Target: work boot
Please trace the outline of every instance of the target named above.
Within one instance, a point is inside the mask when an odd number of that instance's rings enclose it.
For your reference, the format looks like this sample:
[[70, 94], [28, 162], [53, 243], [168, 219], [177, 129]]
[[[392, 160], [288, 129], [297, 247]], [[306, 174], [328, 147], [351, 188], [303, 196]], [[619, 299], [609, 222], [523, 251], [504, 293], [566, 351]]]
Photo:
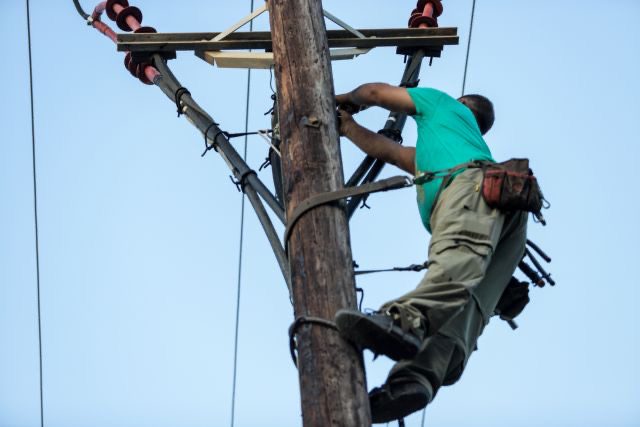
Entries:
[[396, 382], [394, 383], [385, 383], [383, 386], [375, 388], [369, 392], [369, 397], [372, 419], [372, 423], [386, 423], [403, 418], [415, 412], [424, 408], [429, 402], [431, 398], [431, 393], [429, 389], [417, 382]]
[[395, 361], [414, 357], [418, 351], [422, 341], [422, 337], [411, 331], [404, 331], [393, 317], [385, 313], [375, 312], [366, 314], [356, 310], [343, 309], [336, 312], [335, 322], [340, 334], [346, 339], [363, 348], [369, 349], [376, 355], [383, 354]]

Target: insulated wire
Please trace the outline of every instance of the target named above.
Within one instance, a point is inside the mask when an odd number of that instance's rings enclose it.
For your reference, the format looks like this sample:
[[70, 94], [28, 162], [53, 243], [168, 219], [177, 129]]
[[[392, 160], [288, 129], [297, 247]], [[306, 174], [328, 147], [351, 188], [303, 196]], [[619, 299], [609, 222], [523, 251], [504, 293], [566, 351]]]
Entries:
[[78, 0], [73, 0], [75, 6], [77, 11], [83, 18], [83, 19], [87, 19], [91, 16], [85, 12], [80, 4]]
[[38, 336], [39, 366], [39, 387], [40, 409], [40, 426], [44, 427], [43, 392], [43, 377], [42, 348], [41, 298], [40, 295], [40, 267], [39, 246], [37, 188], [36, 157], [35, 123], [34, 102], [33, 75], [31, 37], [30, 12], [30, 5], [29, 0], [26, 0], [27, 31], [28, 39], [29, 82], [30, 92], [30, 107], [31, 125], [32, 147], [33, 196], [34, 202], [34, 220], [35, 242], [36, 270], [37, 300]]
[[[240, 305], [241, 299], [241, 286], [242, 270], [243, 248], [244, 230], [245, 208], [245, 202], [246, 198], [243, 191], [241, 205], [241, 216], [239, 246], [238, 273], [236, 305], [235, 331], [234, 344], [233, 374], [232, 387], [232, 395], [231, 418], [230, 426], [234, 427], [235, 417], [235, 402], [237, 382], [237, 363], [239, 336]], [[247, 76], [246, 97], [245, 112], [245, 133], [248, 133], [250, 99], [251, 77], [251, 69], [247, 69]], [[248, 142], [248, 135], [244, 136], [244, 145], [243, 160], [247, 160]], [[254, 0], [250, 1], [250, 12], [254, 11]], [[253, 31], [253, 21], [250, 21], [250, 27], [249, 32]]]
[[465, 94], [466, 83], [469, 58], [471, 43], [472, 39], [473, 27], [475, 11], [476, 4], [476, 0], [473, 0], [471, 14], [470, 22], [469, 33], [467, 48], [465, 63], [463, 80], [462, 87], [462, 91], [461, 96]]

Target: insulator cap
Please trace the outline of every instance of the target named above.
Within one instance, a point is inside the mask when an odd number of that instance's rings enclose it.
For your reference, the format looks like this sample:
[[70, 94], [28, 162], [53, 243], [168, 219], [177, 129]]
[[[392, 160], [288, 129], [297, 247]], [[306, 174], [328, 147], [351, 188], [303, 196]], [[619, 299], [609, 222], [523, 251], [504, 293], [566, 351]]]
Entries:
[[125, 68], [130, 72], [132, 76], [137, 78], [137, 64], [134, 63], [131, 52], [127, 52], [125, 56], [124, 61]]
[[126, 21], [127, 18], [131, 16], [135, 18], [139, 24], [142, 22], [142, 13], [140, 9], [133, 6], [129, 6], [124, 9], [117, 15], [116, 20], [117, 26], [122, 30], [128, 32], [133, 31], [133, 30]]
[[142, 26], [133, 32], [137, 34], [144, 33], [157, 33], [157, 31], [155, 28], [148, 26]]
[[438, 27], [438, 23], [436, 19], [431, 17], [425, 16], [419, 16], [414, 19], [414, 20], [410, 22], [410, 28], [419, 28], [421, 24], [425, 24], [427, 27], [432, 28]]
[[148, 79], [145, 73], [145, 69], [151, 64], [146, 63], [142, 63], [137, 66], [136, 75], [142, 83], [149, 85], [153, 85], [153, 82]]
[[434, 11], [433, 17], [436, 18], [440, 16], [443, 12], [443, 6], [440, 0], [418, 0], [417, 5], [417, 10], [422, 12], [428, 3], [432, 3]]
[[412, 24], [413, 21], [419, 17], [423, 16], [422, 15], [422, 12], [417, 12], [414, 10], [408, 22], [408, 27], [411, 28], [413, 27]]
[[114, 10], [114, 5], [119, 5], [123, 8], [125, 8], [129, 7], [129, 4], [127, 0], [107, 0], [106, 4], [105, 9], [107, 15], [112, 21], [116, 21], [117, 15], [117, 14]]

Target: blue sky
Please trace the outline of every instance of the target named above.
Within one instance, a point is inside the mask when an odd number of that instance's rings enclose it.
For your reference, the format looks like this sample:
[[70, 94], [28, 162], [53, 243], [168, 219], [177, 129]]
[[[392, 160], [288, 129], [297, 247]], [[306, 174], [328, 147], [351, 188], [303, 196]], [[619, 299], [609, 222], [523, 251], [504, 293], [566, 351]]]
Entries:
[[[79, 19], [71, 1], [31, 1], [34, 79], [43, 351], [44, 416], [47, 427], [230, 426], [233, 355], [237, 287], [241, 196], [229, 182], [227, 166], [213, 152], [201, 159], [202, 137], [155, 87], [142, 85], [128, 74], [114, 45]], [[553, 207], [547, 213], [548, 227], [530, 224], [529, 233], [554, 259], [550, 268], [558, 284], [555, 288], [532, 289], [532, 303], [518, 320], [521, 328], [513, 333], [503, 321], [491, 321], [460, 383], [442, 390], [426, 413], [428, 426], [637, 426], [640, 422], [638, 279], [635, 273], [640, 235], [636, 169], [639, 158], [637, 123], [639, 114], [640, 3], [634, 0], [608, 2], [568, 0], [551, 4], [502, 0], [478, 0], [467, 84], [468, 92], [483, 93], [495, 102], [498, 121], [486, 138], [496, 159], [528, 156]], [[34, 219], [25, 2], [4, 0], [0, 34], [7, 42], [0, 77], [5, 84], [0, 117], [0, 362], [0, 427], [32, 427], [40, 424]], [[301, 426], [297, 373], [289, 357], [287, 329], [293, 318], [287, 292], [274, 258], [252, 211], [247, 209], [244, 233], [235, 426]], [[428, 242], [410, 189], [371, 197], [371, 210], [359, 210], [350, 224], [354, 257], [362, 268], [402, 266], [424, 261]], [[186, 51], [169, 64], [181, 81], [226, 131], [243, 131], [247, 71], [213, 68]], [[138, 0], [146, 24], [166, 32], [221, 31], [249, 13], [250, 2], [184, 1], [179, 4]], [[459, 26], [461, 46], [447, 47], [442, 58], [423, 69], [421, 84], [459, 95], [461, 89], [471, 1], [446, 1], [441, 26]], [[350, 62], [334, 63], [335, 87], [340, 93], [368, 81], [399, 82], [404, 65], [392, 48], [383, 48]], [[357, 28], [389, 28], [405, 26], [413, 1], [323, 2], [328, 10]], [[421, 277], [413, 272], [358, 278], [358, 284], [366, 289], [364, 305], [372, 308], [414, 287]], [[270, 126], [263, 113], [270, 108], [269, 71], [253, 71], [249, 127], [256, 130]], [[365, 354], [369, 387], [382, 383], [391, 363]], [[247, 159], [257, 169], [268, 149], [259, 138], [250, 138]], [[342, 144], [345, 174], [349, 176], [362, 155], [345, 140]], [[384, 125], [385, 113], [372, 108], [361, 115], [362, 123], [376, 130]], [[415, 125], [409, 120], [404, 136], [408, 144], [415, 140]], [[407, 426], [420, 426], [420, 414], [407, 419]], [[266, 29], [267, 17], [260, 17], [255, 28]], [[384, 177], [399, 173], [389, 167]], [[269, 182], [270, 169], [260, 175]], [[87, 11], [95, 5], [82, 1]], [[242, 139], [233, 142], [242, 151]]]

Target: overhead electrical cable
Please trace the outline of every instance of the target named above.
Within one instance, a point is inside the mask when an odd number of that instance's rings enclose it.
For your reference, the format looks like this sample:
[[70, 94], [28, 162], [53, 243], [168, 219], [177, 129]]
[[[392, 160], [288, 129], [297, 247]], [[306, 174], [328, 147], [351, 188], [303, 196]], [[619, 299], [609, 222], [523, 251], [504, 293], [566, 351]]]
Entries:
[[30, 11], [30, 5], [29, 0], [26, 0], [26, 8], [28, 47], [29, 80], [30, 96], [31, 140], [32, 138], [32, 168], [34, 211], [35, 254], [36, 269], [37, 307], [38, 334], [39, 372], [39, 388], [40, 410], [40, 426], [44, 427], [43, 388], [42, 338], [41, 305], [40, 278], [39, 234], [38, 229], [37, 179], [36, 156], [35, 120], [34, 101], [33, 76]]
[[[237, 382], [239, 331], [240, 314], [242, 270], [244, 231], [245, 209], [245, 204], [246, 198], [243, 192], [241, 204], [239, 247], [237, 282], [236, 310], [235, 325], [234, 347], [233, 368], [232, 390], [231, 417], [230, 426], [234, 427], [235, 419], [235, 409]], [[248, 148], [248, 134], [250, 102], [251, 76], [251, 69], [247, 69], [247, 76], [245, 114], [245, 129], [243, 159], [246, 163]], [[254, 0], [250, 0], [250, 12], [254, 11]], [[250, 32], [253, 31], [253, 19], [250, 22]]]
[[85, 12], [81, 6], [78, 0], [73, 0], [74, 4], [75, 7], [78, 12], [83, 18], [83, 19], [87, 19], [91, 16]]
[[462, 88], [461, 96], [465, 94], [467, 74], [472, 37], [474, 20], [476, 3], [476, 0], [473, 0], [472, 5], [471, 16], [470, 20], [469, 33], [467, 47], [465, 63], [464, 70]]

